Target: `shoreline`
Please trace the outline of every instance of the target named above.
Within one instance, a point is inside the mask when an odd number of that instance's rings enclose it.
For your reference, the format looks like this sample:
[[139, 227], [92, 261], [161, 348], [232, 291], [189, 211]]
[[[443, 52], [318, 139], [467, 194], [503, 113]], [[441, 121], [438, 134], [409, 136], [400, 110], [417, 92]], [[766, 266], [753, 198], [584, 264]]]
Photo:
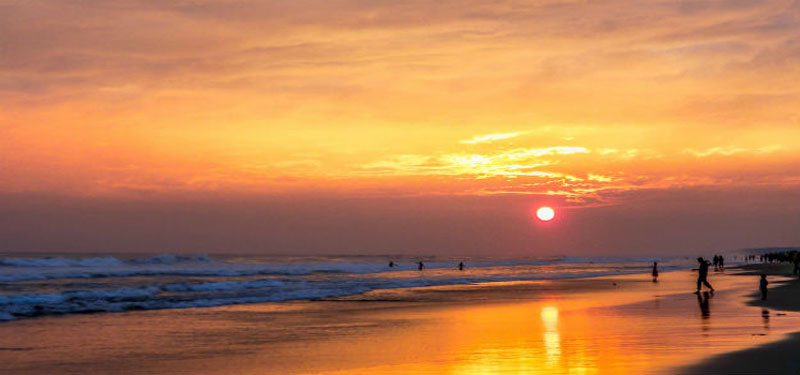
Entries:
[[[249, 374], [278, 373], [290, 375], [385, 375], [478, 373], [482, 374], [533, 373], [567, 375], [578, 369], [593, 369], [594, 373], [674, 374], [682, 368], [715, 355], [752, 347], [756, 343], [771, 343], [794, 331], [800, 319], [789, 317], [764, 324], [758, 308], [748, 307], [740, 314], [750, 283], [747, 279], [725, 275], [711, 281], [719, 292], [703, 301], [691, 293], [696, 274], [688, 270], [666, 273], [656, 284], [643, 274], [606, 277], [413, 288], [375, 291], [348, 298], [174, 310], [155, 310], [113, 314], [81, 315], [24, 320], [0, 326], [0, 356], [0, 372], [36, 375], [46, 373], [65, 375], [92, 373], [141, 374]], [[137, 360], [141, 358], [160, 358], [154, 362]]]
[[[797, 354], [797, 349], [800, 345], [800, 331], [797, 331], [778, 341], [749, 348], [713, 356], [698, 363], [684, 368], [680, 373], [684, 375], [722, 374], [761, 375], [796, 374], [800, 373], [800, 358]], [[795, 276], [791, 275], [793, 265], [787, 264], [752, 264], [737, 266], [731, 270], [743, 270], [732, 275], [739, 276], [753, 276], [754, 291], [757, 287], [757, 275], [793, 277], [791, 280], [771, 281], [766, 302], [760, 299], [760, 293], [756, 291], [748, 296], [753, 298], [744, 303], [748, 306], [761, 307], [766, 311], [774, 310], [789, 312], [800, 312], [800, 280]], [[787, 313], [776, 313], [777, 318]]]

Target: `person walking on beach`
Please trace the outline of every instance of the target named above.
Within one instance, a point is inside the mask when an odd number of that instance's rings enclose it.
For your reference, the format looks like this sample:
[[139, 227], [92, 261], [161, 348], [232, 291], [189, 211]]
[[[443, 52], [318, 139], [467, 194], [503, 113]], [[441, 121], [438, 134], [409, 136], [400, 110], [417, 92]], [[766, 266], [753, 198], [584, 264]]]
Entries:
[[418, 263], [418, 270], [421, 271], [425, 268], [423, 267], [425, 267], [423, 262], [421, 261], [419, 262]]
[[458, 266], [459, 271], [463, 271], [464, 269], [464, 263], [462, 262], [460, 262]]
[[652, 271], [652, 275], [653, 279], [652, 280], [653, 282], [657, 282], [658, 274], [657, 262], [654, 262], [653, 264]]
[[707, 286], [712, 293], [715, 290], [707, 280], [709, 266], [709, 262], [702, 258], [703, 257], [698, 257], [697, 260], [699, 264], [697, 284], [697, 291], [694, 293], [700, 293], [702, 285]]
[[766, 278], [767, 274], [761, 274], [760, 284], [760, 288], [761, 294], [762, 295], [761, 300], [766, 300], [767, 298], [767, 294], [768, 290], [767, 285], [768, 287], [768, 282]]

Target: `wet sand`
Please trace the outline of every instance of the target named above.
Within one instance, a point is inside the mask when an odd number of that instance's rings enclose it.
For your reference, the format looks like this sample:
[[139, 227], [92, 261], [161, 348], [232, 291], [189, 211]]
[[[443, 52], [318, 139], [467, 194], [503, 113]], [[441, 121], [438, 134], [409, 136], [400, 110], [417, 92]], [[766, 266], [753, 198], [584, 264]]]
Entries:
[[745, 305], [754, 287], [750, 277], [711, 274], [717, 293], [693, 295], [695, 273], [687, 271], [663, 273], [657, 284], [647, 275], [388, 290], [332, 300], [231, 306], [215, 308], [152, 311], [39, 318], [0, 323], [0, 373], [17, 374], [373, 374], [672, 374], [709, 357], [778, 341], [800, 326], [800, 314], [764, 314], [761, 307]]
[[[683, 373], [688, 374], [800, 374], [800, 331], [790, 335], [783, 340], [757, 347], [716, 356], [685, 369]], [[762, 307], [773, 315], [780, 316], [787, 316], [778, 314], [797, 315], [793, 312], [800, 311], [800, 280], [791, 275], [793, 266], [786, 264], [765, 264], [761, 265], [750, 265], [742, 267], [741, 277], [750, 277], [753, 281], [753, 285], [757, 285], [758, 275], [766, 273], [770, 282], [767, 301], [761, 301], [759, 293], [752, 293], [747, 305]], [[781, 281], [774, 280], [774, 276], [784, 277]]]

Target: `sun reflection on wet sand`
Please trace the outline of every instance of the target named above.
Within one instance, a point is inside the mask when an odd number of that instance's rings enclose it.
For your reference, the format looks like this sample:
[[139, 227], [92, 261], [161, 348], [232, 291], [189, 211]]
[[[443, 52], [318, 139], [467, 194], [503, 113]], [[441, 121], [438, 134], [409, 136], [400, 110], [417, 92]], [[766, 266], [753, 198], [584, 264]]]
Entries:
[[[765, 331], [764, 319], [759, 310], [742, 305], [741, 293], [728, 289], [717, 296], [712, 315], [706, 299], [701, 299], [700, 309], [696, 296], [686, 291], [685, 285], [691, 285], [693, 273], [671, 273], [669, 278], [655, 286], [646, 278], [640, 283], [626, 282], [607, 291], [569, 295], [553, 295], [526, 303], [472, 306], [457, 312], [453, 318], [439, 321], [443, 353], [421, 353], [412, 362], [325, 374], [379, 374], [383, 375], [440, 374], [460, 375], [531, 374], [569, 375], [580, 374], [672, 374], [675, 368], [721, 352], [753, 345], [751, 333]], [[731, 277], [717, 282], [728, 287], [738, 287], [747, 283], [747, 279]], [[614, 305], [636, 294], [646, 296], [639, 303]], [[784, 332], [789, 329], [790, 325], [784, 325]]]
[[558, 317], [559, 313], [557, 308], [552, 306], [544, 306], [541, 311], [541, 317], [544, 328], [543, 338], [544, 342], [546, 363], [550, 366], [552, 366], [560, 360], [561, 354], [560, 337], [558, 329]]

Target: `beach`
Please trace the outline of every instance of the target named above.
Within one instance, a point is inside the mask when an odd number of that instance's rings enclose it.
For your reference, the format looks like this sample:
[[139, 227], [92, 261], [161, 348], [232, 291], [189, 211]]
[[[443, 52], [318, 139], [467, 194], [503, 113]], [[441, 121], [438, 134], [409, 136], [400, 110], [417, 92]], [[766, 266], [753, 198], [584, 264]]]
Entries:
[[[686, 375], [715, 373], [734, 374], [795, 374], [800, 373], [800, 357], [797, 352], [800, 347], [800, 332], [796, 332], [779, 341], [757, 347], [716, 356], [700, 363], [689, 367], [685, 371]], [[757, 293], [752, 294], [752, 299], [746, 301], [748, 305], [760, 307], [768, 311], [789, 314], [800, 310], [800, 281], [796, 277], [791, 277], [792, 264], [768, 264], [750, 265], [741, 267], [743, 276], [755, 276], [763, 273], [772, 276], [784, 277], [782, 281], [772, 285], [769, 290], [767, 301], [762, 301]]]
[[[791, 335], [800, 322], [800, 315], [760, 303], [750, 303], [757, 288], [757, 275], [737, 275], [733, 269], [710, 275], [716, 293], [693, 295], [695, 273], [687, 269], [663, 273], [656, 284], [644, 273], [567, 279], [476, 283], [372, 290], [364, 293], [329, 298], [197, 308], [37, 317], [0, 323], [0, 372], [13, 374], [403, 374], [615, 374], [738, 373], [750, 373], [746, 364], [761, 363], [758, 373], [784, 373], [786, 362], [778, 360], [798, 338]], [[775, 275], [769, 303], [782, 301], [797, 289], [794, 283], [779, 287]]]

